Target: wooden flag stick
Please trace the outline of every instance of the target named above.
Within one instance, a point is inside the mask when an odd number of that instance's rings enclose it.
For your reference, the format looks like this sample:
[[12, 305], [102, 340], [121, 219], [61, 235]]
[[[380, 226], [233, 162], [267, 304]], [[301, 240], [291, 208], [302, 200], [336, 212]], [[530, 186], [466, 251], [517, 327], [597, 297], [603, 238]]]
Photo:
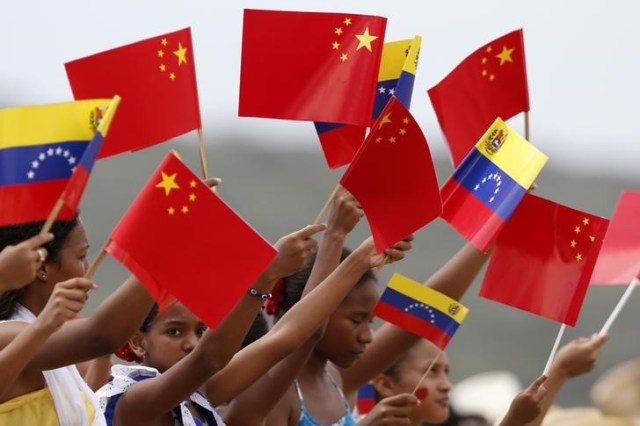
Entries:
[[524, 113], [525, 127], [525, 139], [528, 141], [530, 141], [530, 136], [529, 117], [529, 111], [525, 111]]
[[315, 219], [313, 223], [314, 224], [319, 224], [326, 213], [333, 199], [341, 186], [338, 182], [335, 187], [316, 218]]
[[64, 205], [62, 198], [59, 198], [53, 208], [51, 212], [45, 222], [39, 234], [45, 234], [49, 232], [59, 213]]
[[544, 375], [548, 375], [553, 359], [554, 359], [559, 346], [559, 344], [562, 339], [564, 332], [566, 328], [566, 324], [563, 323], [558, 333], [552, 349], [550, 354], [543, 372]]
[[93, 276], [103, 261], [106, 254], [106, 248], [112, 239], [108, 238], [101, 248], [99, 252], [90, 265], [86, 272], [84, 276], [87, 279], [91, 280]]
[[202, 171], [203, 178], [208, 180], [208, 172], [205, 149], [203, 132], [202, 128], [198, 128], [197, 131], [198, 136], [198, 140], [200, 159], [200, 163]]
[[600, 336], [608, 332], [613, 323], [628, 300], [633, 290], [640, 282], [637, 277], [634, 277], [629, 284], [626, 290], [622, 296], [602, 328], [599, 333]]
[[417, 383], [415, 387], [411, 393], [414, 394], [418, 389], [423, 380], [425, 379], [435, 364], [437, 360], [442, 352], [441, 348], [438, 353], [436, 355], [423, 375]]

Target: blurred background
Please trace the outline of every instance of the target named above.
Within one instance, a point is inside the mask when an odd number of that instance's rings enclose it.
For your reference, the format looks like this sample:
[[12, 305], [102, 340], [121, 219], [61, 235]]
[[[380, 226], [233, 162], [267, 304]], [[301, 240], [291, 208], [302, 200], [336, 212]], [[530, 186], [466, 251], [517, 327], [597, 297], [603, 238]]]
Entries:
[[[63, 64], [67, 61], [191, 25], [210, 175], [223, 178], [219, 193], [231, 206], [271, 242], [311, 222], [318, 213], [344, 170], [328, 171], [311, 123], [237, 117], [243, 8], [255, 8], [358, 13], [388, 16], [386, 41], [422, 35], [423, 43], [411, 110], [429, 140], [440, 184], [453, 172], [448, 152], [426, 92], [470, 53], [487, 42], [519, 27], [524, 29], [531, 110], [531, 141], [551, 158], [539, 177], [537, 195], [608, 218], [622, 189], [638, 189], [640, 148], [635, 130], [640, 111], [638, 104], [640, 64], [637, 45], [640, 29], [636, 22], [640, 5], [630, 0], [609, 3], [587, 0], [520, 2], [488, 1], [415, 2], [410, 0], [354, 2], [332, 0], [204, 2], [116, 0], [98, 5], [69, 1], [26, 0], [0, 3], [0, 107], [58, 102], [72, 99]], [[513, 371], [526, 385], [542, 372], [560, 324], [477, 297], [481, 275], [463, 301], [472, 312], [448, 348], [453, 381], [484, 371], [500, 369]], [[168, 150], [175, 147], [194, 170], [199, 172], [196, 135], [194, 131], [175, 140], [138, 152], [98, 162], [81, 207], [94, 257], [114, 225]], [[640, 353], [636, 314], [640, 295], [635, 293], [611, 330], [611, 339], [604, 349], [596, 371], [568, 383], [556, 401], [561, 405], [588, 405], [590, 384], [605, 370]], [[404, 262], [381, 270], [381, 286], [395, 270], [422, 282], [460, 248], [465, 241], [440, 219], [417, 233], [415, 248]], [[624, 291], [624, 286], [596, 287], [590, 287], [576, 328], [568, 329], [563, 342], [598, 331]], [[108, 257], [96, 276], [99, 286], [89, 311], [128, 275], [124, 268]], [[348, 241], [353, 247], [369, 234], [364, 220]], [[508, 121], [516, 130], [523, 131], [523, 118], [521, 114]], [[148, 237], [163, 242], [161, 234]]]

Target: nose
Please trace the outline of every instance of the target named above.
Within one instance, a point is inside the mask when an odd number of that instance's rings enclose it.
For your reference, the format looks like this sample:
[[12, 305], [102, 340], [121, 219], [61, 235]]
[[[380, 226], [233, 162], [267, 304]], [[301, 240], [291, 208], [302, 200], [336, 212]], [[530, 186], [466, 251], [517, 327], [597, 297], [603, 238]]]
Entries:
[[372, 342], [373, 338], [373, 334], [372, 329], [370, 323], [366, 322], [362, 325], [361, 329], [358, 334], [358, 341], [363, 344], [368, 344]]
[[443, 374], [441, 380], [439, 380], [438, 384], [438, 388], [442, 391], [448, 393], [452, 389], [452, 385], [450, 381], [448, 376], [445, 374]]
[[187, 333], [184, 337], [184, 339], [182, 345], [184, 351], [188, 353], [189, 353], [194, 349], [198, 342], [198, 336], [194, 333]]

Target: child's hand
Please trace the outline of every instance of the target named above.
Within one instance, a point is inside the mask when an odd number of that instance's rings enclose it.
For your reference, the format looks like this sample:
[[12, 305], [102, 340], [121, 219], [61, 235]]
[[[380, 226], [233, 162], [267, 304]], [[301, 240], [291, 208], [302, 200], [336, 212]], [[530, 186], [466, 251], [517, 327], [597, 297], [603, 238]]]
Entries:
[[546, 394], [546, 390], [543, 385], [548, 376], [542, 375], [533, 382], [529, 387], [517, 394], [512, 402], [508, 411], [500, 426], [523, 426], [537, 418], [541, 414]]
[[0, 253], [0, 291], [6, 291], [19, 288], [31, 283], [35, 278], [38, 269], [46, 259], [47, 253], [46, 249], [40, 246], [54, 239], [53, 234], [48, 233], [46, 234], [39, 234], [14, 246], [6, 246]]
[[84, 306], [88, 298], [88, 292], [96, 287], [92, 282], [84, 278], [73, 278], [56, 284], [52, 293], [46, 305], [36, 320], [51, 333], [57, 330], [67, 320], [75, 318]]
[[387, 249], [381, 253], [376, 252], [372, 236], [367, 239], [356, 249], [365, 253], [369, 256], [370, 264], [370, 268], [377, 267], [385, 263], [391, 263], [403, 259], [405, 255], [405, 252], [411, 249], [413, 245], [412, 241], [414, 238], [412, 234]]
[[331, 210], [329, 214], [327, 232], [335, 232], [345, 237], [357, 224], [364, 213], [356, 199], [345, 189], [340, 186], [333, 199]]
[[570, 342], [561, 348], [554, 360], [551, 368], [557, 373], [567, 378], [570, 378], [584, 374], [590, 371], [594, 368], [600, 349], [608, 339], [607, 334], [601, 336], [595, 335], [590, 338], [579, 338]]
[[418, 400], [414, 395], [406, 393], [402, 393], [385, 398], [378, 402], [370, 413], [368, 413], [364, 419], [358, 422], [358, 426], [371, 425], [410, 425], [410, 414], [414, 407], [418, 405]]
[[317, 241], [313, 239], [313, 235], [326, 229], [326, 224], [317, 224], [313, 225], [309, 225], [300, 230], [285, 236], [276, 242], [275, 246], [278, 250], [278, 254], [268, 267], [266, 272], [271, 280], [277, 280], [291, 275], [301, 270], [305, 267], [313, 249], [317, 246]]

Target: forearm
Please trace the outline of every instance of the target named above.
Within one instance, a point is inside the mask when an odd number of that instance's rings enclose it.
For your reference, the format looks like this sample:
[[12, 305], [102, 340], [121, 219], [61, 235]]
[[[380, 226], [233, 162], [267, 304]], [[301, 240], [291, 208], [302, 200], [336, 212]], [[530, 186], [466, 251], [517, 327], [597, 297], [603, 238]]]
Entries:
[[452, 258], [435, 273], [425, 281], [425, 285], [438, 291], [456, 300], [461, 299], [468, 289], [484, 264], [489, 257], [489, 253], [485, 254], [469, 243], [466, 243]]
[[310, 275], [303, 292], [303, 297], [316, 287], [327, 277], [334, 271], [339, 264], [342, 251], [346, 237], [346, 233], [329, 228], [325, 232], [320, 242], [317, 253], [315, 262]]
[[[544, 418], [564, 385], [569, 380], [569, 376], [564, 372], [556, 367], [552, 366], [547, 379], [544, 384], [546, 391], [542, 405], [540, 414], [532, 421], [526, 424], [526, 426], [539, 426], [543, 423]], [[512, 426], [506, 423], [500, 426]]]
[[12, 385], [39, 351], [51, 334], [51, 331], [42, 327], [37, 323], [33, 323], [25, 328], [4, 348], [0, 352], [0, 369], [0, 400], [3, 400], [3, 395], [10, 389]]

